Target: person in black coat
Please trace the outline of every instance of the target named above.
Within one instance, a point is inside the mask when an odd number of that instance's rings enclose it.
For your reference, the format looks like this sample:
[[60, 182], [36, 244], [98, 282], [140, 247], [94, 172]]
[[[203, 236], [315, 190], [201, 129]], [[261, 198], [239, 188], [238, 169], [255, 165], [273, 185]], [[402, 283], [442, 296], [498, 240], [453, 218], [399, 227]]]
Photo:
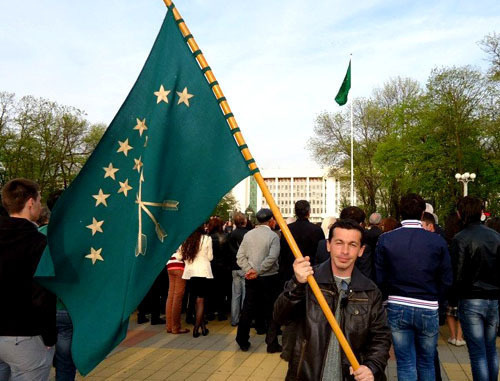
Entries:
[[[315, 258], [318, 242], [325, 238], [322, 228], [314, 224], [309, 221], [310, 211], [310, 205], [308, 201], [304, 200], [300, 200], [295, 203], [295, 213], [298, 220], [288, 225], [288, 226], [303, 256], [309, 256], [311, 259], [311, 263], [315, 264]], [[280, 278], [282, 285], [293, 277], [293, 263], [295, 258], [284, 236], [282, 236], [280, 244], [279, 270]]]
[[[308, 256], [312, 264], [315, 264], [316, 250], [320, 241], [325, 239], [324, 233], [321, 227], [309, 222], [310, 210], [310, 205], [308, 201], [304, 200], [300, 200], [295, 203], [295, 214], [297, 218], [296, 222], [287, 225], [301, 252], [304, 257]], [[284, 284], [290, 280], [294, 274], [293, 265], [295, 258], [284, 236], [282, 234], [280, 245], [279, 272], [281, 284], [280, 293]], [[293, 323], [284, 327], [283, 334], [283, 352], [281, 356], [285, 361], [289, 359], [295, 343], [296, 325]]]
[[52, 364], [56, 339], [56, 301], [55, 296], [34, 282], [34, 275], [47, 242], [46, 237], [38, 232], [38, 228], [34, 221], [38, 219], [41, 209], [39, 186], [32, 181], [24, 179], [15, 179], [8, 182], [2, 189], [2, 203], [10, 216], [0, 216], [0, 303], [2, 310], [0, 317], [0, 338], [5, 339], [0, 341], [0, 380], [21, 379], [48, 379]]

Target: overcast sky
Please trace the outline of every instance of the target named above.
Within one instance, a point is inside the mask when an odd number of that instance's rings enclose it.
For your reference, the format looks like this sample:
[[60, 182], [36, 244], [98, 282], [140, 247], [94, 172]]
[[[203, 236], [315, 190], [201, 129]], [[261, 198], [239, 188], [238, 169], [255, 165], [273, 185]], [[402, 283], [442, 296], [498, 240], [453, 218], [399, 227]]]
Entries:
[[[313, 162], [304, 145], [313, 133], [314, 118], [322, 111], [339, 111], [334, 98], [345, 74], [350, 53], [353, 54], [351, 94], [356, 97], [369, 95], [393, 76], [412, 77], [424, 84], [433, 67], [470, 64], [483, 70], [487, 67], [486, 57], [477, 44], [486, 34], [500, 30], [500, 0], [438, 1], [363, 0], [359, 1], [307, 1], [177, 0], [176, 5], [210, 64], [227, 98], [257, 163], [263, 167], [310, 166]], [[40, 0], [0, 1], [0, 91], [14, 92], [17, 96], [30, 95], [40, 96], [85, 110], [90, 121], [109, 124], [133, 85], [151, 48], [167, 9], [161, 0], [88, 0], [84, 1]]]

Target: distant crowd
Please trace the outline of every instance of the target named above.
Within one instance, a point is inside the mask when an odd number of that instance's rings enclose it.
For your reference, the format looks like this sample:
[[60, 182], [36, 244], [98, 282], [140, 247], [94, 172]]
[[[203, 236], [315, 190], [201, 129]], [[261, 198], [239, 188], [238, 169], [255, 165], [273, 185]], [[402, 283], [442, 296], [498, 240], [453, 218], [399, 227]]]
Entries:
[[[498, 357], [496, 348], [499, 320], [498, 301], [500, 297], [500, 217], [484, 217], [482, 201], [471, 196], [460, 199], [455, 213], [447, 217], [442, 228], [431, 205], [415, 194], [408, 194], [400, 199], [401, 221], [373, 212], [368, 218], [361, 208], [354, 206], [344, 207], [338, 218], [326, 217], [321, 224], [310, 223], [310, 204], [305, 199], [295, 202], [295, 217], [287, 221], [289, 231], [303, 257], [298, 259], [277, 223], [272, 211], [264, 208], [256, 212], [256, 226], [241, 212], [234, 212], [229, 222], [214, 216], [194, 231], [171, 257], [137, 310], [137, 323], [164, 324], [167, 334], [191, 334], [196, 338], [209, 335], [210, 320], [219, 319], [237, 327], [235, 341], [243, 352], [251, 349], [250, 332], [254, 328], [257, 335], [265, 335], [268, 353], [279, 353], [289, 364], [286, 380], [384, 380], [391, 344], [396, 355], [398, 380], [441, 380], [437, 344], [440, 325], [449, 324], [449, 345], [467, 346], [474, 380], [498, 381]], [[47, 209], [42, 208], [38, 184], [24, 179], [14, 179], [2, 187], [2, 206], [0, 220], [0, 299], [6, 313], [0, 314], [0, 380], [47, 380], [53, 364], [56, 369], [56, 380], [74, 380], [76, 372], [71, 356], [72, 325], [70, 316], [61, 301], [34, 282], [34, 275], [47, 240], [43, 233], [50, 216], [50, 210], [61, 193], [56, 193], [47, 200]], [[360, 365], [355, 366], [342, 348], [343, 341], [334, 334], [308, 281], [313, 276]], [[185, 324], [180, 318], [185, 312]]]

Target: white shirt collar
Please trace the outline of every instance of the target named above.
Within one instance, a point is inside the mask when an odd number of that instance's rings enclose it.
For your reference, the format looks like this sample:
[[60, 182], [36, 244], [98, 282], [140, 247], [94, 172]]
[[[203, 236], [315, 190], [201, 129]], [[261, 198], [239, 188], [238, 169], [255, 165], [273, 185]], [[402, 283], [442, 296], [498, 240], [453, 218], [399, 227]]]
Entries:
[[409, 220], [405, 220], [401, 221], [401, 224], [403, 228], [423, 228], [420, 220], [408, 219]]

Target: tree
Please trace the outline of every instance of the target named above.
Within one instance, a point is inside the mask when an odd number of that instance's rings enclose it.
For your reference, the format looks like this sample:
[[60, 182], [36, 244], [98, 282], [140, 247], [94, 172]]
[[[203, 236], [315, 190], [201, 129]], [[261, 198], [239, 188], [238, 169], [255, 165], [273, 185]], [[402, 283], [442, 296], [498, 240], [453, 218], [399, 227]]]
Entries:
[[25, 177], [34, 180], [40, 184], [42, 194], [46, 195], [54, 190], [67, 187], [80, 170], [105, 130], [104, 126], [100, 125], [91, 126], [85, 117], [85, 113], [73, 107], [61, 105], [43, 98], [36, 98], [28, 95], [17, 100], [13, 93], [0, 92], [0, 141], [2, 148], [0, 152], [0, 161], [5, 165], [7, 178]]
[[[421, 93], [419, 84], [411, 79], [398, 77], [386, 83], [382, 89], [375, 90], [373, 97], [369, 99], [357, 99], [354, 103], [353, 117], [354, 131], [354, 178], [357, 192], [367, 213], [374, 212], [377, 208], [377, 199], [388, 195], [385, 193], [380, 194], [380, 189], [383, 179], [381, 172], [375, 165], [374, 158], [378, 145], [385, 139], [390, 132], [402, 129], [411, 115], [407, 110], [407, 105], [414, 101]], [[333, 167], [338, 177], [350, 172], [350, 134], [349, 109], [336, 113], [322, 113], [317, 117], [314, 129], [315, 136], [309, 140], [308, 146], [317, 161], [325, 165]], [[391, 202], [391, 196], [388, 196], [387, 204]]]
[[231, 213], [236, 209], [237, 201], [230, 191], [221, 199], [212, 213], [212, 216], [217, 216], [225, 220], [229, 220], [231, 217]]
[[496, 81], [500, 81], [500, 35], [494, 32], [484, 37], [479, 43], [483, 51], [489, 55], [490, 65], [489, 73], [492, 79]]
[[495, 154], [486, 148], [487, 143], [495, 147], [497, 141], [489, 132], [498, 120], [498, 116], [494, 116], [490, 106], [495, 99], [498, 101], [498, 92], [485, 76], [476, 70], [467, 67], [434, 69], [427, 82], [425, 94], [417, 99], [418, 104], [412, 107], [413, 116], [403, 129], [392, 131], [378, 147], [375, 160], [380, 171], [384, 173], [384, 186], [396, 180], [402, 194], [411, 191], [419, 193], [427, 200], [432, 203], [442, 216], [453, 211], [457, 199], [461, 194], [461, 187], [453, 177], [456, 172], [474, 172], [478, 175], [475, 187], [470, 187], [470, 194], [491, 200], [498, 191], [498, 172], [492, 164]]

